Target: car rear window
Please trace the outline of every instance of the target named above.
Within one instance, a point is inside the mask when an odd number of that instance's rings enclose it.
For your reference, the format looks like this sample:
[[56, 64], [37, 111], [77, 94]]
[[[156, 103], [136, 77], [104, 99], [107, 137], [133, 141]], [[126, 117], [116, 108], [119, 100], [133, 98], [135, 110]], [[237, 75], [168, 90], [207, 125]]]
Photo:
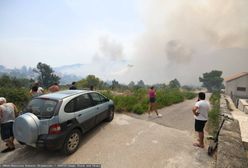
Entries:
[[32, 99], [25, 108], [24, 110], [24, 114], [25, 113], [29, 112], [34, 114], [39, 118], [51, 118], [54, 114], [56, 106], [58, 102], [54, 100], [49, 99], [45, 99], [37, 98], [36, 99]]

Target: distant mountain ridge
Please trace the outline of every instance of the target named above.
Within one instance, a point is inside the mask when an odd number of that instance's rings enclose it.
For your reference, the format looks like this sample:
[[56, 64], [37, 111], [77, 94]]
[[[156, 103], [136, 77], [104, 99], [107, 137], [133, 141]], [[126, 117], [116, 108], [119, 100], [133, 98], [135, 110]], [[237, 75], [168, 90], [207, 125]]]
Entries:
[[[61, 78], [60, 81], [61, 84], [69, 84], [74, 81], [77, 81], [83, 78], [83, 76], [78, 75], [73, 72], [75, 72], [83, 66], [82, 64], [75, 64], [71, 65], [66, 65], [58, 67], [52, 68], [59, 77]], [[24, 66], [20, 68], [13, 68], [15, 69], [6, 68], [5, 66], [1, 65], [0, 66], [0, 76], [5, 74], [14, 77], [21, 78], [36, 79], [38, 75], [38, 74], [33, 71], [33, 67], [28, 67]]]
[[83, 77], [87, 75], [82, 72], [86, 72], [83, 70], [88, 66], [84, 64], [73, 64], [71, 65], [65, 65], [57, 67], [55, 67], [53, 68], [55, 72], [68, 75], [73, 75], [81, 77]]

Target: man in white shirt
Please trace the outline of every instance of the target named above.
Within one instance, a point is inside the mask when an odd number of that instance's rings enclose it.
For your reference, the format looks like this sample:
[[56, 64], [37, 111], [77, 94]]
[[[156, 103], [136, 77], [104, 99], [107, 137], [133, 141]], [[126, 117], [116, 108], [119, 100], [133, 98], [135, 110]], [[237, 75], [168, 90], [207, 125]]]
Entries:
[[1, 151], [1, 153], [4, 153], [9, 152], [15, 149], [14, 140], [13, 129], [13, 125], [15, 118], [15, 112], [17, 112], [17, 110], [16, 106], [12, 103], [7, 103], [5, 98], [4, 97], [0, 97], [0, 114], [1, 132], [1, 136], [2, 140], [6, 143], [7, 148]]
[[32, 87], [30, 91], [30, 93], [33, 97], [34, 92], [39, 95], [45, 94], [44, 93], [44, 89], [43, 88], [38, 85], [40, 85], [39, 82], [35, 82]]
[[208, 118], [208, 114], [210, 107], [209, 102], [205, 100], [205, 93], [201, 92], [198, 95], [198, 100], [195, 104], [195, 105], [192, 110], [194, 115], [195, 121], [195, 131], [198, 132], [199, 140], [198, 138], [199, 143], [195, 143], [192, 145], [202, 148], [204, 148], [204, 131], [205, 123], [207, 122]]

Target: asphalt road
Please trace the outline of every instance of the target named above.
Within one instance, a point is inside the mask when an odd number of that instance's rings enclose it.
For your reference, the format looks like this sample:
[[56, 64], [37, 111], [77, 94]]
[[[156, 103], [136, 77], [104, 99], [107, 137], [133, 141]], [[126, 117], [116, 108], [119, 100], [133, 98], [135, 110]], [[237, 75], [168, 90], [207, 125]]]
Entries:
[[[207, 149], [202, 149], [191, 146], [194, 141], [193, 124], [193, 119], [191, 109], [195, 101], [196, 100], [191, 100], [159, 110], [163, 114], [163, 118], [157, 118], [155, 115], [148, 119], [147, 115], [137, 116], [132, 117], [124, 114], [116, 114], [114, 120], [110, 123], [103, 123], [98, 126], [87, 134], [83, 136], [79, 150], [72, 155], [65, 156], [59, 152], [53, 152], [42, 150], [38, 150], [34, 148], [20, 145], [16, 143], [16, 150], [5, 154], [0, 153], [0, 163], [9, 164], [86, 164], [100, 164], [104, 167], [109, 168], [133, 168], [142, 167], [146, 168], [175, 167], [191, 168], [206, 167], [212, 167], [212, 158], [207, 156]], [[4, 148], [3, 142], [0, 145], [0, 151]]]

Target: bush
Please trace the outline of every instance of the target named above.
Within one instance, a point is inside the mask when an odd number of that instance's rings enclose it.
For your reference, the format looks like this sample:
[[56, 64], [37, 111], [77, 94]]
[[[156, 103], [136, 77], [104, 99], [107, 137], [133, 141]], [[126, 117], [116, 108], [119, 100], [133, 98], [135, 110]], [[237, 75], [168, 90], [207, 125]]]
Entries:
[[134, 106], [132, 110], [133, 112], [139, 114], [143, 114], [146, 110], [146, 108], [145, 110], [141, 104], [138, 104], [134, 105]]
[[208, 117], [209, 115], [208, 124], [208, 131], [210, 134], [214, 134], [217, 129], [218, 129], [219, 123], [220, 106], [220, 94], [219, 92], [215, 92], [211, 95], [210, 100], [210, 102], [212, 106], [212, 108], [209, 112]]
[[184, 96], [180, 90], [178, 89], [164, 89], [162, 90], [161, 90], [157, 92], [157, 96], [158, 108], [162, 108], [162, 107], [171, 105], [177, 103], [184, 101]]
[[111, 90], [102, 90], [104, 91], [100, 91], [103, 95], [110, 99], [113, 99], [113, 94], [109, 91]]
[[[132, 94], [126, 95], [114, 95], [109, 91], [101, 91], [102, 94], [109, 98], [113, 100], [115, 104], [115, 110], [119, 112], [125, 111], [132, 112], [139, 114], [141, 114], [147, 111], [148, 107], [148, 99], [147, 90], [143, 88], [136, 88], [135, 90], [134, 88]], [[176, 88], [165, 88], [163, 89], [158, 89], [157, 92], [157, 107], [160, 108], [184, 101], [184, 99], [190, 99], [194, 98], [197, 94], [187, 91], [183, 92]]]
[[185, 98], [188, 99], [192, 99], [196, 97], [198, 95], [196, 93], [187, 91], [184, 91], [183, 93]]
[[20, 88], [0, 88], [0, 95], [1, 97], [5, 97], [7, 100], [7, 102], [11, 102], [15, 104], [17, 107], [19, 111], [27, 104], [30, 99], [29, 92], [29, 90], [28, 89]]
[[120, 111], [126, 111], [131, 112], [133, 108], [134, 105], [138, 103], [138, 100], [133, 96], [115, 96], [114, 95], [113, 100], [115, 104], [115, 107], [116, 111], [122, 112]]

